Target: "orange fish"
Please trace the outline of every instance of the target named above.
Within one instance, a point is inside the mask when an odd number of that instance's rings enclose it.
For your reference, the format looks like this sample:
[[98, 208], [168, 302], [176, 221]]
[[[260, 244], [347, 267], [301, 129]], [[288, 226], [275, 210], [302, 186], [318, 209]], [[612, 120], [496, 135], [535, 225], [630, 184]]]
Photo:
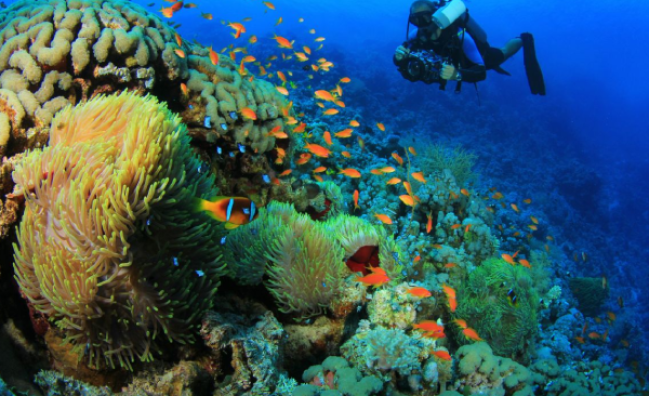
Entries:
[[409, 148], [408, 146], [408, 150], [413, 156], [417, 156], [417, 153], [414, 147], [410, 146]]
[[375, 217], [380, 221], [385, 224], [391, 225], [393, 222], [388, 215], [382, 214], [374, 214]]
[[355, 120], [351, 120], [349, 123], [350, 126], [354, 127], [358, 127], [360, 126], [359, 122]]
[[468, 326], [465, 320], [463, 319], [456, 319], [452, 321], [457, 324], [460, 328], [465, 329], [468, 327]]
[[353, 130], [354, 129], [348, 128], [346, 129], [345, 129], [335, 133], [334, 136], [335, 136], [339, 138], [348, 138], [352, 136]]
[[315, 155], [319, 157], [326, 158], [328, 158], [331, 153], [331, 151], [320, 145], [307, 143], [304, 147], [309, 151]]
[[212, 202], [199, 198], [195, 198], [194, 206], [196, 211], [206, 211], [213, 218], [220, 222], [224, 222], [226, 229], [232, 229], [244, 224], [248, 223], [255, 219], [259, 214], [253, 201], [244, 197], [225, 197], [219, 196]]
[[390, 155], [400, 164], [398, 165], [403, 165], [404, 161], [403, 160], [398, 154], [399, 153], [394, 152]]
[[357, 170], [352, 168], [345, 168], [347, 169], [340, 170], [339, 173], [352, 178], [359, 178], [361, 177], [361, 173]]
[[460, 192], [464, 195], [468, 197], [470, 194], [468, 190], [463, 188], [463, 189], [460, 190]]
[[213, 19], [213, 15], [210, 13], [201, 13], [201, 17], [202, 17], [207, 20], [211, 20]]
[[591, 339], [599, 339], [601, 337], [599, 333], [593, 331], [593, 332], [588, 333], [588, 337]]
[[209, 49], [209, 57], [211, 61], [212, 64], [216, 66], [219, 62], [219, 58], [217, 53], [214, 51], [213, 50], [211, 46]]
[[182, 83], [180, 84], [181, 90], [184, 96], [187, 96], [188, 94], [188, 89], [186, 84], [184, 83]]
[[284, 171], [277, 176], [280, 177], [281, 177], [290, 175], [292, 172], [292, 170], [290, 169], [288, 169]]
[[342, 150], [341, 155], [346, 158], [351, 158], [352, 154], [347, 151], [343, 151]]
[[315, 97], [322, 100], [329, 101], [333, 102], [335, 99], [330, 92], [329, 92], [325, 90], [319, 90], [315, 91]]
[[535, 224], [539, 224], [539, 223], [538, 219], [533, 216], [530, 216], [531, 221]]
[[575, 336], [575, 340], [581, 344], [584, 344], [585, 343], [585, 339], [583, 337], [579, 336]]
[[172, 18], [173, 16], [173, 10], [170, 8], [172, 7], [164, 8], [164, 7], [160, 10], [162, 14], [162, 15], [167, 18]]
[[316, 173], [321, 173], [326, 171], [327, 169], [327, 167], [323, 166], [321, 166], [316, 168], [311, 172]]
[[422, 287], [413, 287], [409, 289], [408, 288], [407, 293], [417, 297], [424, 298], [429, 297], [432, 295], [430, 291]]
[[383, 175], [383, 172], [379, 169], [374, 169], [370, 170], [370, 172], [371, 173], [378, 176]]
[[457, 302], [456, 298], [448, 298], [448, 300], [449, 308], [451, 312], [455, 312], [457, 307]]
[[451, 299], [451, 298], [455, 299], [456, 297], [456, 290], [451, 287], [445, 284], [443, 284], [442, 287], [442, 289], [447, 298]]
[[274, 39], [277, 41], [279, 48], [293, 49], [293, 43], [285, 38], [280, 36], [275, 35], [273, 38]]
[[512, 203], [511, 205], [510, 203], [511, 208], [516, 212], [519, 213], [519, 210], [516, 204]]
[[283, 95], [288, 96], [286, 95], [290, 95], [289, 94], [288, 90], [284, 87], [280, 86], [275, 86], [276, 90]]
[[454, 268], [458, 267], [456, 263], [448, 263], [443, 266], [446, 268]]
[[527, 268], [531, 268], [531, 265], [528, 260], [522, 259], [520, 259], [519, 262], [521, 265]]
[[179, 1], [175, 3], [170, 7], [174, 13], [175, 12], [176, 12], [183, 8], [183, 1]]
[[188, 3], [184, 5], [184, 8], [190, 9], [198, 7], [197, 6], [197, 5], [193, 3]]
[[425, 320], [415, 324], [413, 324], [413, 328], [421, 330], [431, 335], [435, 338], [445, 338], [444, 327], [431, 320]]
[[530, 204], [532, 202], [531, 199], [527, 198], [528, 199], [524, 199], [523, 202], [527, 204]]
[[427, 182], [423, 174], [423, 172], [416, 172], [411, 174], [414, 179], [422, 183], [426, 184]]
[[311, 49], [307, 46], [305, 46], [307, 45], [303, 46], [303, 49], [306, 54], [311, 55], [312, 53]]
[[502, 193], [498, 192], [495, 193], [490, 197], [497, 200], [504, 198], [504, 195]]
[[326, 116], [338, 114], [339, 112], [338, 110], [334, 108], [332, 108], [325, 110], [323, 113], [323, 115], [328, 115]]
[[390, 166], [387, 166], [380, 169], [383, 173], [392, 173], [396, 171], [396, 169]]
[[532, 230], [535, 231], [539, 228], [535, 225], [528, 225], [527, 227]]
[[293, 133], [301, 133], [305, 131], [306, 123], [303, 122], [298, 125], [298, 126], [293, 129]]
[[256, 35], [252, 35], [249, 39], [250, 40], [248, 40], [250, 44], [255, 44], [258, 40], [258, 39]]
[[458, 229], [463, 225], [459, 224], [453, 224], [451, 227], [452, 230], [454, 230]]
[[319, 182], [323, 182], [325, 180], [319, 175], [314, 175], [313, 178]]
[[401, 182], [401, 179], [396, 177], [395, 177], [393, 178], [392, 178], [385, 183], [388, 185], [393, 185], [397, 184]]
[[285, 83], [287, 82], [287, 81], [286, 77], [284, 73], [280, 71], [277, 72], [278, 79], [279, 77], [281, 81]]
[[251, 109], [247, 107], [245, 107], [241, 109], [241, 115], [245, 118], [252, 120], [257, 120], [257, 116], [255, 112]]
[[507, 254], [501, 254], [502, 259], [513, 266], [517, 265], [516, 264], [516, 263], [511, 255]]
[[275, 25], [277, 26], [278, 25], [282, 23], [283, 22], [283, 18], [281, 17], [279, 17]]
[[381, 270], [377, 270], [378, 267], [370, 267], [369, 269], [372, 273], [366, 276], [362, 277], [357, 277], [354, 281], [362, 283], [366, 286], [380, 287], [391, 280], [385, 273], [385, 271]]
[[275, 7], [273, 3], [265, 1], [266, 2], [262, 2], [262, 4], [263, 4], [271, 10], [275, 10]]
[[434, 351], [432, 354], [437, 357], [443, 360], [450, 361], [453, 359], [447, 351], [440, 350], [438, 351]]
[[475, 341], [482, 341], [484, 340], [480, 338], [478, 334], [474, 329], [470, 328], [467, 328], [462, 330], [462, 332], [466, 338]]
[[325, 131], [323, 134], [323, 138], [327, 145], [331, 146], [333, 144], [330, 132], [329, 131]]
[[359, 191], [357, 190], [355, 190], [353, 194], [354, 210], [359, 209], [360, 209], [359, 204], [358, 206], [359, 196]]
[[307, 163], [311, 159], [312, 155], [307, 153], [302, 153], [299, 159], [295, 161], [297, 165], [303, 165]]
[[176, 42], [179, 47], [182, 47], [182, 40], [181, 36], [177, 33], [175, 33], [175, 38]]
[[399, 196], [400, 199], [405, 205], [413, 207], [415, 204], [413, 197], [409, 195], [403, 195]]
[[384, 131], [385, 131], [385, 127], [383, 123], [377, 122], [376, 125], [377, 126], [379, 130]]
[[427, 214], [427, 219], [426, 232], [429, 233], [431, 232], [432, 228], [432, 213], [428, 213], [430, 214]]

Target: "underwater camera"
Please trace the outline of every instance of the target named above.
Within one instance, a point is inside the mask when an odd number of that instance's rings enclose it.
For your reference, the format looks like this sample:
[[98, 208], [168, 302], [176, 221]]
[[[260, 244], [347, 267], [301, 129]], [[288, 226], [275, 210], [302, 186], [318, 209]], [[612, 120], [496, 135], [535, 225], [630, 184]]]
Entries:
[[443, 59], [433, 52], [422, 50], [420, 51], [413, 51], [403, 56], [395, 55], [393, 60], [399, 71], [406, 80], [413, 81], [421, 81], [427, 84], [438, 83], [442, 81], [440, 77], [440, 71], [443, 65]]

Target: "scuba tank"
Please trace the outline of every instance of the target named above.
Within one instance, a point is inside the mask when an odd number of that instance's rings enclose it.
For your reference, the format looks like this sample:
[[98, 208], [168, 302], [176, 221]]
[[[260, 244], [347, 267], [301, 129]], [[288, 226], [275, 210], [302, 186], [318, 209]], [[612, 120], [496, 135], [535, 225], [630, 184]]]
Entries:
[[462, 15], [467, 11], [466, 7], [462, 1], [463, 0], [452, 0], [441, 7], [432, 15], [432, 19], [434, 23], [442, 29], [444, 29], [448, 27], [454, 22]]

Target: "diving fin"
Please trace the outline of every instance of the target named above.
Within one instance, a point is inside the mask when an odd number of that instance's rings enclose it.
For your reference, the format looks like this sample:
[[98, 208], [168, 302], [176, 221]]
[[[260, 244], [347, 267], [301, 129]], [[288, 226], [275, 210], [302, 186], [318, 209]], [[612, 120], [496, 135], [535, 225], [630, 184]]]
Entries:
[[528, 33], [522, 33], [521, 38], [523, 42], [524, 59], [524, 63], [529, 84], [532, 94], [544, 95], [546, 94], [545, 85], [541, 69], [536, 57], [534, 41], [532, 34]]
[[493, 70], [500, 74], [504, 75], [511, 76], [511, 73], [503, 69], [499, 66], [497, 66], [492, 69]]

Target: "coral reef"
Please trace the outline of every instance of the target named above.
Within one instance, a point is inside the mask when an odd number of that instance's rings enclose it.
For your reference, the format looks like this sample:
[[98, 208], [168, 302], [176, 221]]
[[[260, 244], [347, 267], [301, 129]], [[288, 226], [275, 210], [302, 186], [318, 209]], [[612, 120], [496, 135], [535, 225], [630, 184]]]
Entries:
[[[76, 104], [103, 93], [115, 93], [125, 90], [154, 94], [159, 100], [166, 100], [189, 127], [189, 135], [207, 144], [218, 144], [223, 150], [224, 170], [231, 169], [236, 156], [227, 156], [248, 147], [251, 153], [271, 153], [274, 158], [289, 149], [291, 138], [278, 140], [268, 132], [275, 127], [284, 128], [284, 117], [290, 114], [286, 101], [268, 81], [246, 77], [249, 72], [226, 56], [216, 55], [216, 65], [210, 59], [210, 49], [182, 39], [165, 21], [133, 2], [122, 0], [21, 0], [0, 11], [0, 141], [0, 157], [13, 155], [35, 148], [43, 147], [48, 140], [52, 118], [68, 104]], [[0, 209], [0, 236], [7, 234], [6, 228], [15, 221], [15, 202], [9, 198]], [[251, 173], [236, 171], [236, 176], [248, 178], [268, 173], [271, 165], [265, 156], [254, 160], [247, 155], [241, 162], [256, 162], [258, 170]], [[255, 112], [257, 120], [244, 118], [241, 112], [247, 108]], [[13, 186], [4, 185], [1, 192], [9, 192]]]
[[[489, 259], [469, 274], [468, 278], [458, 291], [458, 305], [455, 317], [464, 319], [469, 323], [475, 324], [475, 328], [481, 336], [486, 339], [497, 354], [507, 356], [524, 361], [528, 359], [527, 353], [537, 329], [537, 313], [539, 306], [539, 297], [536, 291], [528, 269], [520, 265], [513, 266], [500, 259]], [[460, 340], [464, 338], [460, 335]]]
[[460, 186], [464, 186], [468, 182], [475, 179], [476, 175], [472, 172], [478, 158], [474, 153], [464, 150], [460, 145], [451, 149], [440, 144], [434, 144], [425, 146], [419, 159], [421, 166], [425, 173], [437, 176], [444, 170], [449, 170]]
[[221, 377], [225, 376], [224, 380], [212, 394], [219, 396], [242, 394], [253, 395], [269, 395], [276, 385], [279, 377], [278, 369], [281, 365], [283, 356], [282, 349], [286, 339], [286, 334], [281, 325], [275, 318], [272, 313], [259, 304], [236, 296], [225, 298], [219, 298], [218, 303], [221, 312], [209, 311], [203, 319], [200, 332], [205, 344], [211, 349], [208, 366], [212, 374]]
[[532, 375], [528, 369], [510, 359], [494, 355], [490, 346], [484, 342], [479, 342], [474, 344], [462, 346], [456, 353], [458, 360], [458, 379], [453, 383], [456, 390], [461, 389], [464, 394], [512, 395], [521, 396], [530, 396], [534, 395], [532, 387]]
[[202, 313], [211, 307], [219, 276], [223, 274], [217, 246], [209, 242], [220, 239], [221, 232], [217, 226], [193, 214], [192, 199], [197, 196], [207, 198], [215, 195], [211, 177], [199, 171], [199, 162], [189, 146], [189, 138], [180, 119], [151, 97], [143, 98], [133, 94], [122, 94], [117, 96], [96, 98], [82, 105], [67, 108], [55, 117], [49, 147], [29, 152], [17, 165], [13, 176], [26, 201], [26, 208], [15, 247], [15, 273], [22, 292], [35, 311], [48, 317], [80, 356], [96, 367], [101, 365], [130, 367], [135, 360], [150, 361], [157, 350], [157, 338], [179, 342], [192, 342]]
[[330, 356], [320, 365], [312, 366], [305, 371], [302, 377], [303, 381], [312, 385], [302, 385], [296, 386], [293, 390], [293, 395], [314, 396], [322, 395], [337, 396], [368, 396], [376, 394], [382, 390], [383, 384], [381, 380], [374, 376], [363, 376], [360, 371], [355, 368], [349, 366], [349, 364], [344, 358], [336, 356]]

